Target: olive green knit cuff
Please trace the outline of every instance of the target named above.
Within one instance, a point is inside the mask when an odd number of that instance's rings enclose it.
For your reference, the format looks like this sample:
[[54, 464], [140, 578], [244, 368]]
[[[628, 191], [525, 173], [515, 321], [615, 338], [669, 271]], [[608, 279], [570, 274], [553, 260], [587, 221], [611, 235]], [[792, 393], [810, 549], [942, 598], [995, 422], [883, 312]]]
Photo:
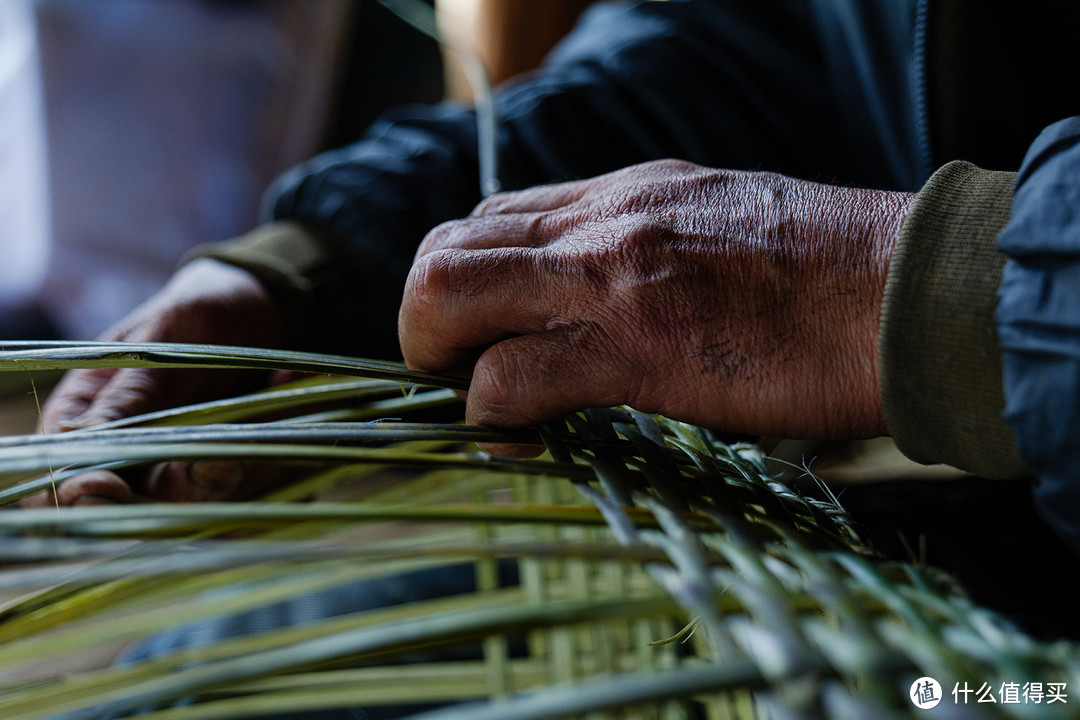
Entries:
[[1009, 219], [1015, 174], [983, 170], [965, 162], [952, 162], [937, 171], [920, 192], [903, 225], [889, 269], [882, 311], [879, 373], [886, 423], [900, 451], [920, 463], [944, 463], [987, 478], [1015, 478], [1028, 474], [1016, 450], [1010, 430], [1001, 417], [1003, 406], [1001, 353], [993, 321], [995, 296], [1006, 257], [996, 250], [995, 237]]

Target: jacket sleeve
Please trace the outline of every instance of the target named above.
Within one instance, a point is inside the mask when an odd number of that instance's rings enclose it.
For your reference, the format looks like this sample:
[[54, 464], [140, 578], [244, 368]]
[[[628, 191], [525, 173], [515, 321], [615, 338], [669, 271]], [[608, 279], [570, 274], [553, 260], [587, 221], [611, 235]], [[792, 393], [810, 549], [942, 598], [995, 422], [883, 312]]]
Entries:
[[1026, 155], [1017, 178], [1011, 219], [998, 238], [998, 249], [1007, 256], [998, 297], [996, 319], [1002, 348], [1005, 404], [1004, 417], [1011, 428], [1024, 461], [1037, 478], [1034, 488], [1035, 506], [1060, 535], [1080, 550], [1080, 117], [1073, 117], [1051, 125], [1039, 136]]
[[[283, 175], [267, 193], [263, 215], [270, 224], [237, 241], [201, 249], [198, 253], [244, 267], [259, 277], [291, 315], [302, 346], [365, 355], [397, 355], [396, 319], [404, 284], [417, 245], [434, 225], [467, 215], [480, 199], [475, 113], [459, 103], [399, 108], [380, 118], [358, 143], [319, 156]], [[695, 57], [695, 35], [705, 32], [686, 17], [699, 12], [694, 3], [647, 3], [597, 7], [536, 75], [497, 94], [499, 177], [504, 190], [591, 176], [651, 158], [701, 155], [695, 144], [708, 137], [708, 113], [698, 106], [708, 99], [685, 88], [709, 86], [709, 63]], [[673, 66], [688, 70], [674, 83], [667, 69]]]
[[985, 170], [958, 160], [941, 167], [921, 189], [903, 225], [888, 272], [881, 322], [879, 378], [887, 427], [901, 452], [921, 463], [945, 463], [987, 478], [1013, 478], [1027, 474], [1015, 448], [1010, 430], [1000, 416], [1003, 407], [1001, 353], [994, 325], [994, 298], [1006, 257], [995, 248], [995, 238], [1009, 219], [1014, 173]]
[[899, 448], [911, 458], [924, 463], [945, 463], [988, 478], [1034, 477], [1034, 500], [1042, 515], [1062, 537], [1080, 549], [1080, 306], [1080, 116], [1061, 121], [1045, 129], [1030, 148], [1018, 173], [986, 171], [961, 161], [944, 166], [923, 187], [904, 225], [890, 268], [882, 314], [879, 376], [887, 423]]
[[[321, 155], [284, 175], [268, 193], [264, 217], [272, 225], [236, 242], [201, 249], [197, 255], [218, 258], [253, 271], [292, 313], [294, 327], [303, 328], [300, 346], [365, 355], [397, 354], [396, 313], [416, 246], [434, 225], [468, 214], [480, 199], [474, 112], [465, 106], [443, 105], [399, 109], [378, 120], [359, 143]], [[651, 159], [675, 157], [706, 163], [723, 159], [727, 167], [766, 162], [744, 143], [749, 125], [727, 135], [716, 132], [717, 117], [739, 117], [731, 108], [749, 108], [762, 101], [755, 87], [760, 77], [739, 76], [748, 72], [717, 37], [724, 33], [737, 34], [712, 4], [692, 2], [598, 3], [537, 73], [497, 93], [498, 150], [502, 188], [509, 189], [592, 176]], [[797, 81], [780, 102], [796, 105], [817, 90], [813, 83]], [[791, 56], [775, 58], [777, 75], [792, 65]], [[770, 107], [777, 116], [790, 116], [794, 109]], [[792, 21], [790, 34], [798, 36], [798, 23]], [[769, 25], [761, 10], [760, 27]], [[743, 37], [746, 52], [755, 52]]]

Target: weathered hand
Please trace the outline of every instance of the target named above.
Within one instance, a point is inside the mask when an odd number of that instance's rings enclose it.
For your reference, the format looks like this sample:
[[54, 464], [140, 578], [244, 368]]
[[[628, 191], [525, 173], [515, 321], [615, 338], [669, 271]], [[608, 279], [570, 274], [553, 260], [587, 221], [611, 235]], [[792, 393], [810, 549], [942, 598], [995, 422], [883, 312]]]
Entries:
[[[204, 343], [274, 347], [288, 341], [282, 315], [261, 284], [246, 271], [205, 258], [184, 266], [160, 292], [101, 337], [110, 341]], [[235, 394], [257, 382], [250, 373], [235, 371], [152, 369], [95, 369], [72, 371], [65, 375], [42, 409], [45, 432], [63, 431], [164, 408]], [[242, 476], [239, 465], [222, 463], [189, 464], [171, 463], [153, 468], [138, 481], [137, 493], [157, 499], [185, 501], [217, 499], [234, 491]], [[60, 504], [131, 501], [134, 492], [130, 484], [112, 473], [96, 472], [69, 480], [56, 492]], [[52, 493], [42, 493], [24, 501], [24, 505], [52, 505]]]
[[849, 438], [885, 433], [876, 372], [878, 326], [888, 261], [913, 195], [829, 186], [767, 173], [714, 170], [672, 160], [636, 166], [590, 180], [497, 195], [480, 204], [468, 218], [438, 226], [424, 239], [408, 281], [398, 324], [402, 349], [410, 367], [473, 377], [467, 400], [467, 419], [473, 423], [513, 427], [544, 421], [581, 408], [621, 404], [726, 431], [790, 437]]

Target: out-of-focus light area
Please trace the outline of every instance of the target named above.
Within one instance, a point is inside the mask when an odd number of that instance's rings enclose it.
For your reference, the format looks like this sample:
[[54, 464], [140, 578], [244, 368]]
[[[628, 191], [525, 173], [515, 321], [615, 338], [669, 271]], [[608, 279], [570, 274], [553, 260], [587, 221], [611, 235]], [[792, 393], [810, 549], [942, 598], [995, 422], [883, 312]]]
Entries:
[[[0, 339], [94, 338], [159, 289], [193, 246], [235, 237], [255, 226], [263, 192], [281, 172], [319, 152], [354, 141], [380, 112], [398, 104], [470, 98], [456, 59], [374, 0], [0, 0]], [[424, 0], [439, 10], [441, 31], [458, 47], [481, 58], [494, 84], [535, 66], [591, 0]]]
[[9, 0], [0, 4], [0, 241], [3, 252], [0, 262], [0, 307], [18, 306], [39, 287], [45, 275], [49, 243], [45, 144], [40, 75], [37, 60], [37, 45], [32, 6], [27, 2]]
[[442, 71], [438, 49], [375, 2], [338, 0], [4, 0], [0, 2], [0, 338], [35, 337], [89, 338], [97, 335], [159, 289], [192, 247], [240, 235], [256, 225], [262, 193], [279, 173], [326, 148], [354, 140], [377, 113], [393, 104], [441, 99]]

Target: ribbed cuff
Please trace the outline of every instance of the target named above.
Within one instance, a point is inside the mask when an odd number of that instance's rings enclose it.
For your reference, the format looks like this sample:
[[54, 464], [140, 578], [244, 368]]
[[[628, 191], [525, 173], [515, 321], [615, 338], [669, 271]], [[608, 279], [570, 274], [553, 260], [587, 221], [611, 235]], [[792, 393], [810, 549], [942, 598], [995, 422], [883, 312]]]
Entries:
[[900, 451], [920, 463], [944, 463], [986, 478], [1013, 478], [1028, 475], [1015, 447], [1011, 432], [1001, 417], [1003, 406], [1001, 353], [993, 320], [995, 295], [1006, 258], [994, 248], [997, 234], [1009, 219], [1015, 173], [986, 171], [964, 162], [952, 162], [937, 171], [920, 192], [905, 221], [889, 269], [882, 311], [879, 373], [886, 423]]

